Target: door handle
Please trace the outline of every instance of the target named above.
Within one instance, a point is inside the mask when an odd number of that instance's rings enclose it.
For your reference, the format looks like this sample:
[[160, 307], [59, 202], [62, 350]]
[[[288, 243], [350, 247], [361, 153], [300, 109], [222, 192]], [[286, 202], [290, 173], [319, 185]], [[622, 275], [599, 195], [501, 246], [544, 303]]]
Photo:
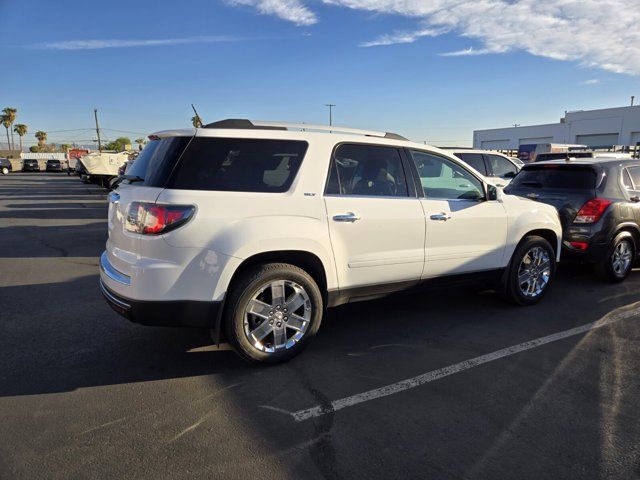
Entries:
[[358, 216], [352, 212], [347, 212], [349, 213], [335, 215], [333, 216], [333, 220], [337, 222], [350, 222], [352, 223], [358, 220], [360, 220], [361, 217]]
[[430, 218], [431, 220], [444, 221], [451, 219], [451, 215], [443, 212], [442, 213], [436, 214], [431, 215]]

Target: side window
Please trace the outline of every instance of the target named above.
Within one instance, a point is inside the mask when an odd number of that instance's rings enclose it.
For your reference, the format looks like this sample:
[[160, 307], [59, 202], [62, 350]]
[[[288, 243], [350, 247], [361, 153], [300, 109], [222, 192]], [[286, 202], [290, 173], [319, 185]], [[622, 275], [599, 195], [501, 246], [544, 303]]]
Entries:
[[469, 172], [452, 161], [436, 155], [418, 151], [411, 151], [412, 158], [415, 163], [426, 198], [479, 200], [485, 197], [482, 182]]
[[634, 190], [640, 190], [640, 166], [635, 166], [637, 167], [629, 167], [627, 170], [629, 174], [630, 175], [634, 186]]
[[467, 164], [482, 174], [487, 176], [487, 172], [484, 160], [482, 154], [476, 153], [456, 153], [455, 156], [459, 158]]
[[307, 142], [288, 140], [247, 139], [235, 138], [195, 137], [185, 150], [180, 161], [176, 166], [169, 188], [193, 190], [280, 193], [289, 190], [304, 158], [307, 148]]
[[517, 174], [517, 168], [508, 160], [498, 155], [486, 154], [485, 156], [489, 163], [492, 174], [494, 176], [506, 178], [513, 177]]
[[629, 171], [628, 169], [623, 169], [622, 174], [622, 183], [625, 189], [630, 190], [634, 190], [634, 186], [630, 176]]
[[326, 191], [329, 194], [364, 196], [387, 196], [408, 197], [408, 192], [406, 178], [399, 151], [395, 148], [369, 145], [345, 144], [339, 146], [335, 152]]

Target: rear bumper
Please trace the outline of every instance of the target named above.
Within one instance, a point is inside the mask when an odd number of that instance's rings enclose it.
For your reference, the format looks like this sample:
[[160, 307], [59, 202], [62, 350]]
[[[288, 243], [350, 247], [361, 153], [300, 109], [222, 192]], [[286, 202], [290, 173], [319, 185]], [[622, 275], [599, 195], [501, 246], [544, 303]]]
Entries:
[[585, 261], [591, 263], [596, 263], [605, 258], [610, 246], [608, 243], [589, 243], [586, 250], [581, 250], [568, 246], [566, 241], [563, 241], [562, 248], [562, 259]]
[[122, 297], [108, 288], [101, 279], [100, 284], [101, 291], [104, 297], [113, 310], [134, 323], [151, 326], [187, 327], [206, 328], [218, 328], [218, 320], [222, 311], [222, 302], [172, 301], [140, 301]]

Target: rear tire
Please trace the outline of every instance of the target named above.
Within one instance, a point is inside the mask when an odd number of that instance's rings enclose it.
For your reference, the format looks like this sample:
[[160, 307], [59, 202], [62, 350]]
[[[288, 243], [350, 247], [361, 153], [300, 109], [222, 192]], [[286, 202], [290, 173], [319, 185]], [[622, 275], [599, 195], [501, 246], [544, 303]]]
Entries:
[[612, 283], [618, 283], [624, 281], [630, 273], [636, 259], [636, 245], [633, 236], [630, 232], [620, 232], [614, 239], [606, 255], [600, 262], [595, 265], [595, 271], [598, 278], [604, 281]]
[[538, 236], [532, 235], [526, 237], [516, 249], [502, 281], [501, 290], [506, 300], [512, 303], [524, 306], [536, 304], [542, 299], [548, 290], [555, 276], [556, 266], [555, 252], [547, 240]]
[[312, 340], [320, 326], [324, 310], [322, 295], [315, 281], [307, 272], [293, 265], [281, 263], [258, 265], [243, 273], [233, 285], [230, 291], [223, 319], [224, 332], [233, 349], [243, 358], [252, 363], [279, 363], [287, 361], [301, 352]]

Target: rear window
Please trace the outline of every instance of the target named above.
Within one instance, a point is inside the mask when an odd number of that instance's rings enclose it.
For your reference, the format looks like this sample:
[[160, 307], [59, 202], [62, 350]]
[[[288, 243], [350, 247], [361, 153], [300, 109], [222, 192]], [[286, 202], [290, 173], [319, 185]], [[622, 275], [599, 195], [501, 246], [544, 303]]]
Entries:
[[591, 168], [568, 168], [564, 166], [549, 165], [545, 166], [524, 169], [515, 177], [505, 190], [508, 192], [522, 188], [545, 189], [576, 189], [591, 190], [595, 189], [596, 183], [596, 172]]
[[[191, 137], [169, 137], [151, 141], [146, 145], [127, 172], [127, 175], [141, 177], [144, 181], [143, 185], [156, 187], [160, 187], [164, 186], [172, 170]], [[142, 184], [136, 183], [137, 187]]]
[[277, 193], [286, 192], [290, 187], [302, 162], [308, 146], [306, 142], [285, 140], [226, 138], [195, 137], [187, 147], [167, 187], [177, 189], [221, 191], [268, 192]]

